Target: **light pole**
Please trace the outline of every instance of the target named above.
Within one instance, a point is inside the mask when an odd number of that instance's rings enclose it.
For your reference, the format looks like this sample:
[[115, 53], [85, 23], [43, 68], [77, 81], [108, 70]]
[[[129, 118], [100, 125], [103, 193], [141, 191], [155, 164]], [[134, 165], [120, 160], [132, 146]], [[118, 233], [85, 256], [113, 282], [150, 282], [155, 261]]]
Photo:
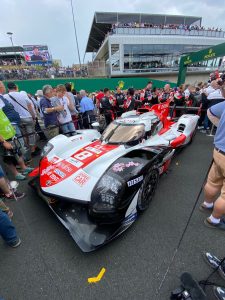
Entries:
[[[14, 47], [13, 40], [12, 35], [13, 37], [13, 33], [11, 32], [7, 32], [7, 36], [8, 35], [10, 40], [11, 40], [12, 47]], [[17, 61], [16, 52], [14, 52], [16, 63], [17, 65]]]
[[73, 19], [74, 32], [77, 48], [78, 56], [80, 68], [81, 70], [81, 63], [80, 54], [78, 41], [77, 36], [76, 28], [75, 19], [73, 5], [73, 0], [70, 0], [71, 6], [72, 15]]

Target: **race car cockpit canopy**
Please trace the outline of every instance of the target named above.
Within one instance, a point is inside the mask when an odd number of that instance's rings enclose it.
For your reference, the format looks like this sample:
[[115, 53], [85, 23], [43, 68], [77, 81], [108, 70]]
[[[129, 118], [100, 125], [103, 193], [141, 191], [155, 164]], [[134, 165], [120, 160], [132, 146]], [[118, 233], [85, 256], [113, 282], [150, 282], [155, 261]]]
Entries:
[[135, 124], [119, 123], [115, 121], [109, 125], [103, 133], [101, 139], [103, 142], [115, 144], [127, 144], [133, 142], [137, 142], [144, 137], [145, 133], [145, 128], [144, 124]]

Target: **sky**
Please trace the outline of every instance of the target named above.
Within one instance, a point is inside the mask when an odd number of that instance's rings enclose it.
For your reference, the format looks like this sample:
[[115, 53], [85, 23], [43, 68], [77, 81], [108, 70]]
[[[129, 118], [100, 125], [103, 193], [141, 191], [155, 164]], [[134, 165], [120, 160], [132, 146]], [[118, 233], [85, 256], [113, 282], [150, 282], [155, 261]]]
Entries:
[[[0, 10], [1, 14], [0, 23], [0, 47], [5, 46], [9, 46], [11, 42], [5, 32], [12, 32], [14, 45], [30, 45], [47, 44], [54, 59], [61, 59], [64, 66], [71, 65], [79, 62], [75, 40], [70, 0], [0, 0]], [[224, 0], [219, 0], [215, 1], [209, 0], [187, 0], [183, 1], [179, 0], [162, 0], [158, 1], [146, 0], [73, 0], [74, 10], [81, 61], [83, 62], [86, 46], [95, 11], [105, 12], [130, 12], [164, 14], [173, 14], [197, 16], [203, 16], [202, 25], [208, 27], [222, 27], [225, 31], [225, 11]], [[91, 60], [91, 55], [86, 55], [85, 61]]]

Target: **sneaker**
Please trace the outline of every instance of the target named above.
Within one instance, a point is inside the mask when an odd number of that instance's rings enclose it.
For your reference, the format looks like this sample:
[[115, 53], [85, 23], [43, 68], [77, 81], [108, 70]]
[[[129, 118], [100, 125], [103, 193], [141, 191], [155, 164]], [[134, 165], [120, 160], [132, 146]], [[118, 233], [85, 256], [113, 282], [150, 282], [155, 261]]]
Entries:
[[208, 219], [210, 218], [206, 218], [204, 221], [204, 223], [207, 227], [212, 228], [216, 228], [221, 230], [225, 230], [225, 220], [221, 218], [219, 223], [217, 224], [213, 223]]
[[202, 203], [199, 208], [199, 209], [201, 212], [205, 212], [209, 213], [209, 212], [213, 211], [213, 206], [211, 207], [210, 208], [205, 206], [204, 203]]
[[214, 286], [213, 289], [214, 294], [217, 299], [220, 300], [225, 300], [225, 289], [223, 288]]
[[15, 177], [15, 179], [20, 181], [21, 180], [25, 180], [26, 178], [26, 176], [22, 175], [24, 174], [18, 173]]
[[204, 129], [200, 130], [201, 133], [205, 133], [208, 132]]
[[24, 175], [27, 175], [28, 174], [34, 170], [34, 168], [28, 167], [26, 169], [22, 171], [23, 176]]
[[13, 248], [17, 248], [21, 243], [21, 241], [19, 237], [16, 241], [9, 243], [8, 244], [9, 246]]
[[198, 129], [199, 130], [204, 129], [204, 126], [198, 126], [197, 130]]
[[203, 255], [203, 257], [207, 264], [213, 268], [214, 269], [218, 268], [221, 262], [221, 260], [215, 256], [208, 252], [204, 252]]
[[21, 199], [27, 194], [19, 192], [13, 192], [15, 193], [11, 193], [10, 195], [4, 195], [5, 198], [11, 200], [16, 199], [14, 198], [18, 199]]

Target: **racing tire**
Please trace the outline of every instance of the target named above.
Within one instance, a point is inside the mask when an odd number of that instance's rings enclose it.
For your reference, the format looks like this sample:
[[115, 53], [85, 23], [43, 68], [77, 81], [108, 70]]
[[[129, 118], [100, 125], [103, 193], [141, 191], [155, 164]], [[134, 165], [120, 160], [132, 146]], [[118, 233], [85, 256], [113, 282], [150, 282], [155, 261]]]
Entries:
[[141, 187], [140, 188], [137, 203], [137, 210], [140, 211], [145, 211], [149, 206], [153, 198], [158, 184], [159, 178], [159, 173], [158, 169], [153, 167], [153, 168], [150, 169], [148, 173], [145, 177]]

